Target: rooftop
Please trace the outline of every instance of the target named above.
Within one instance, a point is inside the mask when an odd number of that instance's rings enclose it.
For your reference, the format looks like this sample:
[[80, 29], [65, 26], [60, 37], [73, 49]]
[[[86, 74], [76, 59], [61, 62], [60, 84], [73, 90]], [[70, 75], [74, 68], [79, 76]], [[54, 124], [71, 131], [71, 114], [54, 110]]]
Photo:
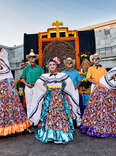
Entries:
[[104, 27], [112, 26], [116, 26], [116, 19], [114, 20], [112, 20], [105, 22], [93, 25], [87, 27], [79, 28], [78, 31], [81, 31], [95, 29], [104, 29]]

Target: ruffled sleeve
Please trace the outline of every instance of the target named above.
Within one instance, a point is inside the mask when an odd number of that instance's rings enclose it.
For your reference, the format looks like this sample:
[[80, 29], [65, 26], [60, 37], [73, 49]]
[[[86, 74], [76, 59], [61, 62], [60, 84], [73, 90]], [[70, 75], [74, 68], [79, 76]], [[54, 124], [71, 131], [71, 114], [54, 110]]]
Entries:
[[32, 105], [33, 108], [31, 109], [32, 111], [29, 118], [30, 122], [34, 124], [35, 125], [37, 125], [41, 117], [41, 113], [43, 101], [45, 97], [47, 89], [45, 85], [44, 87], [44, 81], [43, 81], [40, 79], [38, 79], [35, 84], [33, 90]]

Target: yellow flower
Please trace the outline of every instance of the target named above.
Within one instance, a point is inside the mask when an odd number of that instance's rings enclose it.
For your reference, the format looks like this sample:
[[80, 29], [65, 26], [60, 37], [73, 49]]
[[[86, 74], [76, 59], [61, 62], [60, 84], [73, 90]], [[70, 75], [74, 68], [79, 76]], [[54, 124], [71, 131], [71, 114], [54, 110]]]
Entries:
[[29, 64], [31, 62], [27, 61], [26, 60], [26, 64]]
[[86, 79], [82, 79], [81, 82], [86, 82], [88, 80]]
[[86, 54], [82, 54], [81, 57], [87, 57], [87, 55]]
[[19, 93], [18, 91], [19, 95], [19, 96], [23, 96], [24, 95], [23, 88], [19, 88]]

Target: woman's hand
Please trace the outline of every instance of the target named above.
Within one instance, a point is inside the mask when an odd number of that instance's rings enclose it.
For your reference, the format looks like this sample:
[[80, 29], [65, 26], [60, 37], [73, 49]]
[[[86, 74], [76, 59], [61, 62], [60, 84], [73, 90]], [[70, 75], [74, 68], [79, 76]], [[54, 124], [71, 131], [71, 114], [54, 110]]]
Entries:
[[30, 88], [33, 88], [33, 84], [30, 84], [26, 83], [26, 86]]

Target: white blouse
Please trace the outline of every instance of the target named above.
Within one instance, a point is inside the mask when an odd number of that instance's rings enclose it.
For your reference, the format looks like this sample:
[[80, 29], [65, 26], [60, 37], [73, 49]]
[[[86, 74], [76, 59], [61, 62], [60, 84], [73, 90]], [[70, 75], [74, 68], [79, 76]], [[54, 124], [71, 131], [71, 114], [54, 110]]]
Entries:
[[111, 77], [114, 75], [116, 75], [116, 67], [113, 68], [100, 79], [100, 83], [101, 83], [109, 89], [116, 89], [116, 80]]

